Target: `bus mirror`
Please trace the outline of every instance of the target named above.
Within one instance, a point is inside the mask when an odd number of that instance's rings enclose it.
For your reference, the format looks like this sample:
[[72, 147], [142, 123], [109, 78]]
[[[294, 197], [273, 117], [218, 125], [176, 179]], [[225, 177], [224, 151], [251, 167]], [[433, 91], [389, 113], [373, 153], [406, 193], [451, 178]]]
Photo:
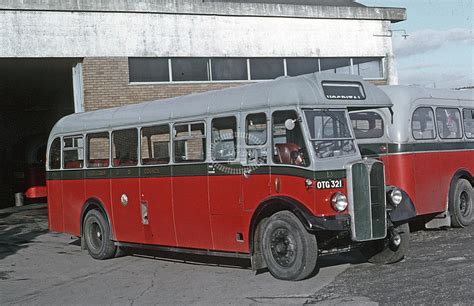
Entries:
[[296, 120], [292, 119], [287, 119], [285, 122], [285, 127], [286, 129], [291, 131], [292, 130], [295, 128], [295, 124]]

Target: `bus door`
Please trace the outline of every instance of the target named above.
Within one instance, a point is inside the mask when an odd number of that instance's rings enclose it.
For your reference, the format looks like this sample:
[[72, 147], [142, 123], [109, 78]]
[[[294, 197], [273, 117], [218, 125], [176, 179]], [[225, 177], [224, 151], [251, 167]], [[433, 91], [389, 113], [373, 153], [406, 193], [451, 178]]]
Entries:
[[222, 117], [214, 118], [209, 122], [210, 126], [211, 152], [211, 161], [208, 165], [209, 193], [211, 216], [211, 220], [214, 243], [216, 249], [226, 251], [238, 251], [245, 252], [248, 247], [244, 237], [243, 220], [242, 222], [243, 210], [241, 192], [241, 187], [243, 178], [241, 165], [238, 159], [237, 147], [239, 141], [237, 125], [237, 118], [233, 116]]
[[270, 195], [270, 175], [269, 158], [271, 158], [271, 153], [269, 147], [270, 140], [268, 135], [269, 117], [265, 112], [257, 112], [253, 113], [242, 113], [241, 121], [244, 128], [244, 137], [242, 144], [241, 158], [243, 167], [242, 172], [243, 181], [242, 182], [242, 189], [243, 207], [245, 211], [253, 211], [263, 199]]
[[137, 243], [146, 242], [141, 217], [139, 191], [139, 187], [138, 150], [138, 133], [137, 129], [126, 129], [112, 132], [112, 159], [111, 180], [111, 195], [112, 209], [116, 239], [123, 242], [132, 242]]
[[177, 243], [178, 247], [213, 249], [209, 204], [208, 185], [208, 166], [206, 162], [206, 148], [207, 150], [205, 122], [201, 121], [194, 122], [174, 124], [172, 133], [173, 145], [172, 186], [173, 205]]

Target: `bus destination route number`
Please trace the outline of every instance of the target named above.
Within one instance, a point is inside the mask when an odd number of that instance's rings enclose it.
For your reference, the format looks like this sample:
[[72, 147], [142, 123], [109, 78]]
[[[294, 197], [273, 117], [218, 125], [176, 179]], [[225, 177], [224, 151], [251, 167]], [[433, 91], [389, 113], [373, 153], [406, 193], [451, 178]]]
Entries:
[[316, 188], [319, 189], [329, 189], [342, 188], [343, 186], [343, 180], [341, 179], [331, 179], [327, 180], [321, 180], [316, 182]]

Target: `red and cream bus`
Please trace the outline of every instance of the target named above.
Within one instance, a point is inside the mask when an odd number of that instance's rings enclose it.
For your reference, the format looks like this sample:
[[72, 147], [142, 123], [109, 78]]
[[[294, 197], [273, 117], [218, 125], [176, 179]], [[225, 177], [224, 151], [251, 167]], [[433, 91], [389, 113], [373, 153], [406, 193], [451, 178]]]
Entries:
[[418, 216], [429, 227], [449, 226], [462, 227], [470, 225], [474, 220], [473, 194], [474, 174], [474, 91], [431, 89], [401, 86], [385, 86], [380, 88], [390, 97], [393, 104], [392, 112], [387, 109], [351, 112], [350, 116], [362, 156], [378, 158], [385, 163], [387, 183], [398, 186], [414, 204]]
[[396, 188], [385, 185], [383, 163], [375, 159], [362, 159], [355, 140], [347, 110], [391, 107], [391, 101], [381, 90], [357, 77], [326, 74], [311, 74], [240, 87], [98, 111], [74, 114], [61, 119], [54, 127], [49, 137], [47, 171], [49, 226], [52, 231], [68, 233], [80, 237], [83, 245], [95, 259], [113, 258], [119, 248], [149, 248], [168, 251], [250, 258], [253, 270], [267, 267], [273, 276], [281, 279], [296, 280], [308, 277], [315, 268], [318, 255], [347, 250], [359, 246], [372, 262], [388, 263], [400, 260], [408, 247], [409, 233], [406, 222], [413, 209]]

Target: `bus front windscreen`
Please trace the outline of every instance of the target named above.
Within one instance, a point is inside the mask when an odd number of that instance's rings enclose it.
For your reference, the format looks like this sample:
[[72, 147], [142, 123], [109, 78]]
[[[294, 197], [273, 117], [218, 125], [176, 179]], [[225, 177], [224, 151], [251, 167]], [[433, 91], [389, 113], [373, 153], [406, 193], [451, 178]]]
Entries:
[[345, 110], [323, 110], [308, 110], [304, 111], [310, 134], [311, 141], [314, 147], [316, 155], [319, 158], [340, 157], [338, 156], [352, 155], [357, 153]]

